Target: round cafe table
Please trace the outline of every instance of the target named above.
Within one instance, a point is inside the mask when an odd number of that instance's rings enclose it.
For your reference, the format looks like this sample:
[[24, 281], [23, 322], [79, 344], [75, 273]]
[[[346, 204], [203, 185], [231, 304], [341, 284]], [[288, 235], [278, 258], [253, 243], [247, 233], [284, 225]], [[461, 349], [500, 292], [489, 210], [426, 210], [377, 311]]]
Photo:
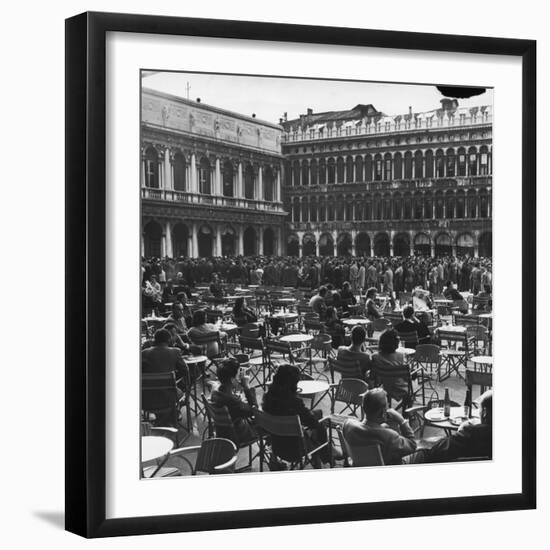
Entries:
[[492, 319], [493, 317], [492, 311], [488, 313], [482, 313], [478, 315], [479, 318], [484, 319]]
[[372, 321], [368, 319], [360, 318], [350, 318], [348, 319], [343, 319], [342, 322], [345, 326], [368, 325], [372, 323]]
[[491, 372], [493, 365], [493, 356], [475, 356], [470, 359], [474, 365], [474, 370], [478, 370], [482, 372]]
[[416, 350], [412, 348], [400, 347], [399, 346], [396, 350], [397, 353], [400, 353], [407, 357], [416, 353]]
[[446, 325], [444, 326], [438, 327], [437, 331], [449, 332], [453, 332], [457, 333], [462, 334], [466, 333], [466, 326], [458, 325]]
[[168, 454], [173, 448], [174, 444], [170, 439], [160, 436], [143, 436], [141, 439], [141, 461], [144, 463], [160, 458]]
[[209, 359], [207, 357], [202, 355], [197, 355], [199, 356], [183, 356], [183, 359], [187, 365], [194, 365], [205, 362]]
[[290, 313], [278, 312], [270, 315], [269, 314], [269, 318], [276, 319], [282, 319], [286, 320], [293, 319], [297, 319], [298, 315], [295, 313]]
[[451, 305], [454, 303], [453, 300], [447, 299], [435, 299], [434, 302], [435, 304], [446, 305]]
[[308, 342], [314, 339], [313, 335], [309, 334], [303, 334], [291, 334], [285, 335], [280, 338], [280, 341], [287, 342], [294, 344], [300, 344]]
[[[450, 432], [457, 431], [459, 427], [464, 421], [468, 420], [468, 418], [464, 416], [464, 406], [451, 407], [450, 414], [448, 418], [444, 416], [444, 409], [440, 407], [429, 409], [424, 412], [425, 424], [429, 426], [442, 429], [450, 436]], [[471, 420], [474, 422], [479, 422], [479, 410], [472, 407], [471, 412]]]
[[[328, 382], [320, 380], [302, 380], [298, 382], [298, 396], [311, 399], [311, 404], [310, 408], [313, 409], [320, 403], [330, 390], [330, 386]], [[315, 395], [322, 394], [319, 398], [315, 401]]]

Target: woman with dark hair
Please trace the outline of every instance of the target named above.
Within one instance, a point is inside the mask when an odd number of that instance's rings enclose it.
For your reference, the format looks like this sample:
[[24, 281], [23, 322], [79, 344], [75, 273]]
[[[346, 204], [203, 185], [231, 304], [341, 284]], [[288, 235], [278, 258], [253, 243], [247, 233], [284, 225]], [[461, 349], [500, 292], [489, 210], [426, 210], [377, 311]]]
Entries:
[[[298, 396], [298, 383], [300, 379], [300, 373], [298, 367], [288, 364], [281, 364], [274, 375], [272, 384], [264, 395], [262, 407], [266, 413], [276, 416], [291, 416], [298, 415], [303, 427], [308, 429], [305, 433], [307, 446], [312, 449], [327, 441], [326, 428], [318, 422], [323, 413], [319, 410], [310, 411]], [[296, 437], [272, 436], [272, 446], [274, 454], [284, 460], [292, 462], [300, 459], [300, 451]], [[321, 468], [320, 460], [327, 464], [330, 460], [327, 446], [313, 456], [314, 467]]]
[[236, 298], [232, 312], [234, 322], [239, 326], [246, 325], [244, 324], [254, 323], [258, 321], [257, 315], [255, 314], [253, 310], [247, 307], [244, 297]]
[[[219, 365], [216, 373], [220, 383], [219, 387], [212, 392], [210, 399], [216, 406], [226, 406], [233, 423], [234, 438], [231, 433], [223, 434], [216, 430], [216, 437], [226, 437], [230, 439], [238, 439], [234, 441], [237, 445], [254, 439], [256, 435], [250, 421], [253, 415], [253, 408], [257, 406], [255, 390], [249, 387], [250, 377], [240, 374], [240, 365], [236, 358], [228, 358]], [[238, 395], [241, 391], [244, 393], [245, 401]]]
[[379, 352], [374, 354], [371, 358], [372, 364], [372, 368], [388, 395], [396, 400], [400, 400], [408, 394], [408, 383], [404, 378], [396, 377], [392, 370], [402, 370], [405, 364], [404, 357], [402, 353], [396, 351], [399, 346], [399, 338], [397, 332], [393, 329], [387, 329], [381, 335], [379, 341]]

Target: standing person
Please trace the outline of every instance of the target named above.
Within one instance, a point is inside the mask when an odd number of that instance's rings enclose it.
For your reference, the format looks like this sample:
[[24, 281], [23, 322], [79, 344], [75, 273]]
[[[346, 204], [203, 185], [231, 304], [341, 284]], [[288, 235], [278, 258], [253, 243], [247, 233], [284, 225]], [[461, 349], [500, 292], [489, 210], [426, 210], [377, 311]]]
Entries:
[[362, 261], [359, 268], [358, 273], [358, 290], [363, 291], [365, 287], [366, 277], [366, 271], [365, 266], [363, 261]]
[[368, 263], [368, 267], [366, 271], [366, 286], [369, 288], [373, 287], [376, 288], [377, 284], [377, 272], [376, 268], [370, 260]]
[[359, 269], [356, 261], [354, 260], [350, 268], [349, 273], [351, 287], [353, 291], [354, 291], [358, 290], [359, 286]]
[[393, 280], [393, 272], [389, 263], [385, 267], [383, 278], [384, 291], [388, 293], [392, 298], [393, 296], [394, 287]]
[[481, 287], [482, 272], [478, 263], [475, 263], [470, 275], [470, 283], [471, 291], [475, 297], [480, 291]]
[[403, 266], [401, 262], [400, 262], [395, 270], [394, 277], [394, 288], [396, 293], [400, 293], [403, 292], [404, 288], [404, 279]]

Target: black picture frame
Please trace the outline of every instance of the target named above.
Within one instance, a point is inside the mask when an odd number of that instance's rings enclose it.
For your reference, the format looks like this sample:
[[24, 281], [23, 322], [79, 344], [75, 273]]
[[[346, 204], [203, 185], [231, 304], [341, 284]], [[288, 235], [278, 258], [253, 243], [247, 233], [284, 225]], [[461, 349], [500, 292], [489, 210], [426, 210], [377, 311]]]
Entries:
[[[536, 507], [536, 298], [536, 41], [526, 40], [265, 23], [104, 13], [84, 13], [66, 20], [66, 462], [66, 530], [87, 537], [98, 537], [344, 521], [528, 509]], [[342, 45], [518, 56], [522, 61], [522, 224], [523, 236], [522, 259], [522, 420], [522, 491], [515, 494], [290, 508], [115, 519], [106, 519], [105, 455], [106, 337], [105, 332], [106, 196], [105, 181], [106, 155], [105, 151], [106, 35], [109, 31]]]

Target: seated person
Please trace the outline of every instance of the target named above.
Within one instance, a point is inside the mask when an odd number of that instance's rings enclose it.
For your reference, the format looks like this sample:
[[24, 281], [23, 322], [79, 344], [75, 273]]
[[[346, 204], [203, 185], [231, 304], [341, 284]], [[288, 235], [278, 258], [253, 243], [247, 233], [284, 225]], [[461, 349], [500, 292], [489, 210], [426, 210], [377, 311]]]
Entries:
[[348, 312], [348, 307], [351, 305], [356, 305], [357, 301], [351, 289], [350, 283], [346, 281], [343, 284], [342, 290], [340, 294], [342, 310], [344, 312]]
[[212, 281], [209, 288], [210, 290], [211, 295], [215, 298], [219, 299], [223, 299], [224, 295], [224, 291], [217, 273], [214, 273], [212, 277]]
[[[363, 421], [351, 418], [345, 422], [343, 429], [344, 436], [351, 448], [379, 444], [385, 465], [402, 464], [402, 458], [414, 452], [416, 448], [416, 443], [414, 439], [414, 433], [409, 424], [397, 411], [388, 408], [387, 396], [385, 391], [379, 387], [365, 392], [362, 405], [366, 417]], [[389, 427], [389, 422], [394, 427]]]
[[166, 304], [167, 303], [172, 303], [176, 300], [176, 296], [175, 289], [173, 283], [171, 279], [168, 279], [168, 280], [163, 290], [162, 295], [162, 302]]
[[367, 318], [371, 320], [377, 319], [383, 316], [382, 312], [376, 304], [376, 300], [377, 292], [376, 288], [372, 287], [367, 290], [365, 307], [366, 313]]
[[484, 286], [484, 290], [479, 293], [476, 298], [483, 298], [489, 301], [485, 305], [481, 303], [476, 303], [473, 309], [477, 311], [491, 311], [492, 307], [492, 299], [491, 286], [487, 284]]
[[457, 289], [455, 289], [451, 281], [447, 281], [444, 289], [443, 294], [447, 300], [453, 300], [453, 306], [458, 308], [461, 313], [467, 314], [469, 310], [467, 302]]
[[[288, 364], [281, 364], [274, 375], [272, 383], [263, 397], [262, 409], [267, 413], [276, 416], [289, 416], [298, 415], [302, 425], [305, 429], [306, 442], [309, 449], [313, 449], [328, 440], [325, 428], [319, 421], [321, 411], [310, 411], [298, 396], [297, 391], [297, 386], [300, 379], [300, 373], [298, 367]], [[300, 451], [296, 437], [278, 436], [272, 435], [272, 452], [278, 457], [287, 461], [294, 461], [300, 459]], [[327, 464], [330, 460], [328, 448], [324, 448], [313, 456], [314, 466], [320, 468], [319, 459]]]
[[455, 460], [459, 458], [472, 458], [476, 457], [492, 459], [492, 409], [493, 391], [488, 389], [479, 399], [480, 411], [480, 421], [468, 420], [461, 424], [457, 432], [440, 440], [430, 449], [423, 452], [414, 462], [446, 462]]
[[171, 313], [167, 319], [167, 323], [173, 324], [176, 328], [178, 334], [183, 335], [187, 334], [187, 325], [184, 313], [185, 309], [182, 303], [177, 301], [172, 304]]
[[342, 361], [358, 361], [364, 379], [371, 366], [371, 356], [366, 350], [365, 344], [366, 338], [366, 331], [364, 327], [360, 325], [356, 325], [351, 332], [351, 344], [348, 346], [342, 346], [338, 348], [337, 355], [337, 360]]
[[237, 326], [242, 326], [246, 324], [258, 322], [258, 318], [253, 310], [246, 306], [245, 299], [242, 297], [237, 297], [232, 312], [233, 320]]
[[[202, 309], [194, 312], [193, 317], [193, 327], [189, 330], [187, 335], [191, 342], [196, 343], [195, 340], [209, 335], [218, 334], [221, 340], [226, 337], [226, 333], [220, 331], [212, 324], [206, 322], [206, 311]], [[218, 343], [219, 342], [213, 341], [206, 343], [205, 355], [210, 358], [219, 355], [220, 351]]]
[[[240, 368], [239, 362], [234, 358], [227, 358], [217, 367], [217, 374], [220, 384], [218, 388], [212, 392], [210, 398], [213, 403], [218, 406], [226, 406], [232, 421], [237, 445], [254, 439], [256, 435], [252, 426], [249, 421], [253, 415], [253, 407], [257, 407], [256, 395], [254, 389], [249, 387], [249, 382], [250, 378], [247, 376], [238, 376]], [[216, 427], [216, 437], [226, 437], [233, 440], [231, 433], [223, 434]], [[235, 392], [242, 388], [246, 402]]]
[[430, 296], [430, 292], [420, 287], [418, 287], [413, 290], [412, 297], [412, 303], [415, 311], [420, 312], [426, 312], [432, 309], [433, 303]]
[[[428, 327], [415, 316], [414, 308], [409, 305], [404, 308], [402, 313], [403, 317], [403, 321], [395, 325], [394, 329], [399, 333], [410, 333], [414, 332], [417, 334], [418, 344], [426, 344], [430, 342], [430, 333]], [[407, 347], [416, 348], [416, 343], [412, 342], [411, 343], [407, 342]]]
[[336, 309], [332, 306], [328, 306], [326, 312], [326, 319], [325, 324], [327, 331], [332, 337], [332, 347], [336, 349], [345, 342], [345, 329], [338, 317]]
[[181, 350], [172, 346], [172, 336], [168, 330], [161, 328], [156, 331], [154, 335], [153, 345], [141, 351], [142, 362], [142, 371], [145, 373], [163, 373], [174, 372], [177, 376], [186, 370], [186, 366], [183, 360]]
[[408, 382], [404, 378], [394, 376], [392, 370], [398, 369], [402, 370], [405, 365], [404, 355], [396, 351], [399, 346], [399, 340], [397, 332], [393, 329], [387, 329], [381, 335], [379, 341], [379, 352], [372, 355], [371, 359], [372, 363], [372, 368], [375, 372], [375, 376], [382, 385], [389, 396], [394, 399], [400, 400], [408, 395]]
[[327, 289], [325, 286], [321, 286], [317, 294], [312, 297], [309, 302], [309, 306], [311, 307], [313, 312], [318, 314], [321, 321], [325, 319], [326, 308], [327, 306], [325, 300], [327, 293]]

